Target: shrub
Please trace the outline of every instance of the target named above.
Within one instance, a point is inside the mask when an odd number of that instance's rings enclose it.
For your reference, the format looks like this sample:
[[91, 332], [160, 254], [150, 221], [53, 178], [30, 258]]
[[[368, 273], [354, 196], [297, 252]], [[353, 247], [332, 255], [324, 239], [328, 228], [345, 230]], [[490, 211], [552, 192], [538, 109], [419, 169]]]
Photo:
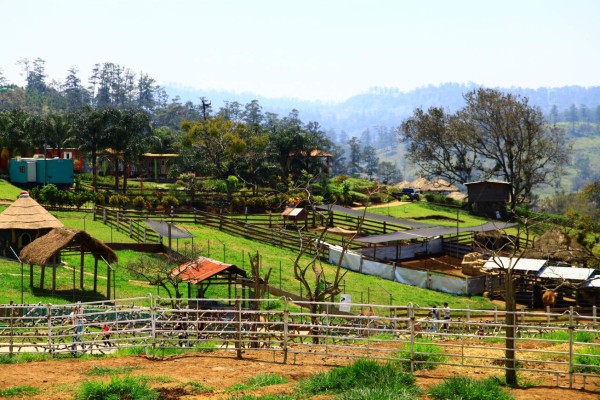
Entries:
[[301, 394], [313, 395], [325, 393], [338, 393], [351, 390], [363, 390], [373, 387], [373, 382], [377, 382], [379, 387], [389, 389], [388, 398], [397, 398], [393, 396], [390, 397], [390, 393], [402, 391], [402, 388], [406, 388], [410, 387], [414, 388], [413, 397], [416, 393], [415, 382], [415, 378], [412, 374], [405, 373], [392, 364], [380, 364], [373, 360], [359, 360], [348, 366], [335, 368], [327, 372], [317, 374], [305, 380], [299, 381], [298, 388]]
[[109, 197], [109, 201], [108, 202], [110, 206], [118, 208], [126, 206], [129, 202], [130, 201], [128, 196], [119, 194], [114, 194]]
[[28, 385], [26, 386], [16, 386], [8, 387], [4, 389], [0, 389], [0, 397], [13, 397], [24, 398], [36, 395], [43, 392], [39, 389]]
[[60, 193], [57, 187], [53, 184], [47, 184], [40, 190], [39, 195], [40, 199], [43, 203], [51, 206], [55, 206], [59, 203], [59, 199]]
[[256, 213], [263, 212], [266, 210], [266, 206], [267, 202], [265, 198], [261, 197], [252, 197], [247, 199], [246, 200], [246, 207], [248, 208], [248, 212], [252, 213]]
[[132, 205], [136, 208], [140, 209], [146, 206], [146, 201], [144, 197], [142, 196], [135, 196], [131, 201]]
[[445, 400], [506, 400], [513, 399], [513, 396], [504, 391], [500, 385], [498, 379], [494, 378], [483, 380], [475, 380], [465, 377], [454, 377], [440, 384], [430, 388], [430, 394], [434, 399]]
[[231, 207], [232, 211], [236, 212], [240, 212], [244, 211], [245, 205], [245, 201], [243, 197], [233, 197], [231, 203]]
[[596, 345], [584, 347], [576, 351], [577, 355], [575, 357], [575, 364], [574, 371], [578, 372], [600, 374], [600, 346]]
[[94, 400], [117, 399], [155, 400], [159, 398], [159, 393], [148, 387], [146, 382], [129, 377], [122, 378], [118, 377], [113, 377], [110, 382], [106, 384], [102, 382], [94, 381], [86, 381], [78, 392], [75, 397], [76, 400]]
[[[441, 347], [428, 340], [424, 340], [414, 343], [414, 351], [413, 358], [416, 362], [414, 365], [415, 370], [435, 369], [437, 367], [437, 363], [444, 362], [447, 358], [443, 355], [443, 351]], [[400, 350], [397, 355], [400, 358], [409, 358], [410, 354], [410, 344], [407, 343], [402, 351]], [[401, 360], [400, 365], [406, 370], [410, 370], [410, 360]]]
[[164, 197], [163, 197], [160, 203], [165, 209], [172, 207], [176, 207], [180, 204], [178, 199], [173, 196], [169, 195]]
[[79, 209], [86, 203], [93, 200], [94, 196], [92, 192], [83, 190], [81, 190], [73, 193], [73, 205], [77, 207], [77, 209]]

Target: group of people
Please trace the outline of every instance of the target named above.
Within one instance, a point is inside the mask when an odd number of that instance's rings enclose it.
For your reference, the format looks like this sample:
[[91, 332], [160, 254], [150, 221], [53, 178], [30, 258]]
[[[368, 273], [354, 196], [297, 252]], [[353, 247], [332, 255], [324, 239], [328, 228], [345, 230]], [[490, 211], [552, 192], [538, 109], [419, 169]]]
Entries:
[[[84, 324], [87, 322], [84, 316], [83, 307], [78, 306], [73, 308], [66, 321], [71, 325], [72, 337], [71, 352], [75, 353], [77, 352], [77, 348], [79, 345], [84, 352], [87, 347], [82, 338], [82, 335], [84, 331]], [[106, 323], [101, 324], [101, 331], [102, 335], [101, 337], [102, 341], [106, 347], [114, 347], [114, 344], [110, 341], [111, 333], [109, 325]]]
[[437, 308], [437, 305], [434, 305], [430, 312], [430, 315], [433, 321], [432, 324], [432, 330], [434, 333], [438, 332], [438, 328], [439, 322], [441, 316], [440, 312], [442, 313], [444, 322], [441, 327], [441, 331], [448, 332], [449, 330], [449, 326], [448, 322], [450, 319], [450, 310], [449, 306], [447, 302], [445, 302], [442, 309]]

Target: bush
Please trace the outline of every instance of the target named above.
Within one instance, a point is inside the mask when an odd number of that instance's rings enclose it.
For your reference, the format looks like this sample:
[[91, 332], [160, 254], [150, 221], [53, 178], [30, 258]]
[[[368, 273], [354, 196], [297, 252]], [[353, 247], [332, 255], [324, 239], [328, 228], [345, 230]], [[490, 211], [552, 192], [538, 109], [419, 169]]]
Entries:
[[91, 400], [122, 399], [151, 400], [155, 400], [159, 398], [159, 393], [148, 387], [146, 382], [129, 377], [122, 378], [118, 377], [113, 377], [110, 382], [106, 384], [102, 382], [94, 381], [86, 381], [75, 397], [76, 400]]
[[144, 197], [142, 196], [137, 196], [133, 198], [131, 202], [134, 207], [140, 209], [146, 206], [146, 201]]
[[[444, 362], [447, 358], [443, 355], [443, 351], [441, 347], [428, 340], [424, 340], [414, 343], [414, 354], [413, 358], [416, 362], [414, 365], [415, 370], [428, 370], [435, 369], [438, 363]], [[397, 355], [400, 358], [408, 359], [410, 355], [410, 344], [406, 344], [403, 350], [400, 350]], [[410, 361], [406, 360], [403, 360], [399, 362], [405, 370], [410, 370]]]
[[245, 208], [245, 201], [243, 197], [234, 197], [231, 202], [231, 208], [233, 212], [243, 212]]
[[304, 394], [313, 395], [327, 393], [338, 393], [353, 390], [363, 391], [374, 387], [373, 382], [377, 382], [377, 387], [389, 389], [385, 398], [397, 398], [394, 393], [399, 392], [409, 387], [414, 389], [411, 399], [416, 397], [415, 377], [411, 374], [405, 373], [392, 364], [380, 364], [373, 360], [368, 360], [359, 360], [348, 366], [335, 368], [327, 372], [317, 374], [305, 380], [300, 381], [298, 385], [300, 393]]
[[249, 213], [258, 213], [265, 212], [267, 203], [266, 199], [262, 197], [253, 197], [246, 199], [246, 206], [248, 210]]
[[491, 378], [484, 380], [475, 380], [465, 377], [455, 377], [431, 388], [430, 393], [434, 399], [445, 400], [509, 400], [514, 398], [502, 389], [497, 378]]
[[575, 363], [580, 365], [575, 365], [574, 370], [576, 372], [600, 374], [600, 346], [596, 345], [591, 346], [587, 346], [583, 348], [576, 351], [577, 355], [575, 357]]
[[42, 203], [52, 206], [59, 204], [59, 199], [60, 193], [57, 187], [53, 184], [47, 184], [41, 189], [39, 193], [39, 197]]
[[176, 197], [169, 195], [164, 197], [163, 197], [160, 203], [165, 209], [167, 209], [171, 207], [176, 207], [180, 205], [179, 201]]
[[129, 202], [130, 200], [128, 196], [120, 194], [114, 194], [109, 197], [109, 202], [108, 200], [109, 205], [116, 208], [120, 208], [125, 206], [130, 203]]

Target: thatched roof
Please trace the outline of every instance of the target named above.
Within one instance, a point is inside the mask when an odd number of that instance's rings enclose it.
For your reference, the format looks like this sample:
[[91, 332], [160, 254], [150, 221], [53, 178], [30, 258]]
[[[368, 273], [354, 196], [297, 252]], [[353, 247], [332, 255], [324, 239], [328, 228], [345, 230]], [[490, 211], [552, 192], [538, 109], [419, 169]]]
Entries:
[[456, 186], [445, 180], [441, 178], [431, 181], [421, 177], [416, 179], [411, 182], [403, 181], [395, 185], [395, 187], [402, 188], [413, 188], [419, 190], [423, 192], [458, 192], [459, 190]]
[[112, 249], [99, 240], [95, 239], [85, 232], [76, 229], [56, 228], [30, 243], [22, 249], [19, 256], [23, 262], [30, 264], [41, 265], [49, 265], [55, 257], [62, 249], [69, 248], [83, 248], [83, 251], [91, 253], [98, 257], [102, 256], [106, 261], [111, 262], [117, 261], [117, 256]]
[[25, 192], [3, 212], [0, 215], [0, 230], [5, 229], [15, 229], [34, 230], [48, 228], [61, 228], [65, 226], [61, 222], [27, 194]]
[[526, 249], [522, 257], [548, 259], [572, 263], [579, 263], [586, 264], [591, 258], [590, 252], [584, 247], [568, 236], [559, 228], [552, 228], [543, 234], [534, 244], [532, 248]]

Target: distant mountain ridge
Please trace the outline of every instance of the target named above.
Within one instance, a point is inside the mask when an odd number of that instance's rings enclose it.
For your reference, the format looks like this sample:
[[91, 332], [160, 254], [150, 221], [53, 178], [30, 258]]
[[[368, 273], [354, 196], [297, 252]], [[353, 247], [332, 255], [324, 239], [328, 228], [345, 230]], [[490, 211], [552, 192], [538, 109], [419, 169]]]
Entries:
[[[191, 101], [197, 105], [200, 97], [205, 97], [212, 102], [213, 110], [216, 111], [227, 101], [245, 104], [257, 99], [265, 112], [272, 112], [284, 117], [293, 109], [300, 111], [300, 117], [304, 122], [317, 121], [326, 130], [344, 131], [349, 135], [358, 135], [366, 129], [371, 129], [378, 126], [391, 127], [399, 126], [403, 120], [411, 115], [416, 107], [442, 106], [452, 113], [464, 105], [463, 93], [482, 87], [474, 83], [463, 84], [453, 83], [446, 83], [438, 86], [429, 85], [405, 92], [392, 88], [372, 88], [368, 92], [355, 95], [342, 102], [311, 101], [291, 98], [270, 98], [247, 92], [238, 93], [234, 92], [196, 89], [169, 85], [162, 86], [171, 98], [179, 96], [182, 101]], [[555, 104], [559, 112], [564, 112], [573, 104], [578, 107], [583, 104], [591, 111], [600, 105], [600, 86], [587, 87], [575, 86], [567, 86], [558, 88], [494, 88], [506, 92], [511, 92], [528, 98], [531, 104], [538, 107], [547, 115]]]

